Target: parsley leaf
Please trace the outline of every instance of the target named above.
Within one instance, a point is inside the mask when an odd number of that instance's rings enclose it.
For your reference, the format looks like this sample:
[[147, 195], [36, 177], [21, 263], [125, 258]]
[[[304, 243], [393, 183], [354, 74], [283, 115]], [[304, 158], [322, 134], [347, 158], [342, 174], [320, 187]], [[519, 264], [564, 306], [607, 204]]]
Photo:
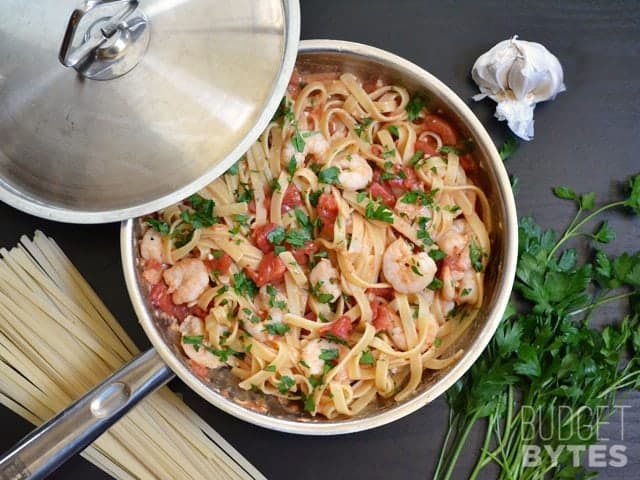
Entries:
[[202, 345], [204, 339], [204, 335], [196, 335], [192, 336], [183, 336], [182, 339], [182, 344], [189, 345], [193, 345], [194, 348], [196, 352], [198, 352]]
[[365, 217], [368, 219], [381, 221], [386, 223], [393, 224], [393, 215], [391, 211], [384, 205], [377, 201], [370, 201], [367, 205], [365, 209]]
[[287, 171], [291, 177], [294, 175], [297, 168], [297, 161], [294, 155], [292, 155], [287, 165]]
[[510, 158], [515, 152], [519, 146], [518, 142], [514, 136], [510, 136], [503, 144], [499, 149], [499, 154], [502, 160], [504, 161]]
[[162, 235], [167, 236], [170, 231], [170, 227], [168, 223], [152, 218], [145, 218], [145, 222]]
[[359, 360], [359, 364], [364, 365], [374, 365], [375, 361], [375, 360], [373, 356], [370, 351], [363, 351]]
[[339, 183], [338, 177], [340, 173], [339, 167], [330, 167], [322, 170], [318, 174], [318, 182], [326, 184], [335, 184]]
[[406, 110], [408, 115], [408, 120], [413, 121], [417, 119], [425, 106], [425, 102], [422, 97], [418, 96], [413, 96], [410, 100], [406, 106]]
[[290, 329], [289, 325], [281, 323], [273, 322], [275, 323], [266, 323], [265, 328], [268, 333], [272, 335], [282, 336], [287, 333]]
[[469, 252], [471, 263], [473, 267], [476, 272], [482, 272], [484, 269], [483, 258], [487, 256], [486, 252], [483, 251], [482, 248], [473, 241], [469, 244]]
[[279, 245], [284, 241], [285, 237], [285, 231], [282, 226], [278, 226], [271, 230], [266, 236], [267, 240], [273, 245]]
[[393, 125], [387, 126], [390, 133], [394, 139], [398, 139], [399, 137], [399, 132], [397, 126]]
[[258, 292], [258, 288], [254, 282], [249, 278], [248, 278], [244, 272], [243, 272], [233, 274], [234, 291], [239, 295], [245, 296], [253, 299]]
[[280, 381], [278, 382], [277, 387], [280, 392], [280, 393], [285, 394], [291, 390], [291, 389], [295, 384], [295, 380], [292, 378], [288, 376], [282, 376], [281, 378], [280, 376]]
[[320, 356], [319, 354], [319, 359], [325, 361], [332, 361], [337, 359], [339, 355], [339, 353], [337, 349], [323, 349], [322, 348]]
[[298, 129], [296, 128], [293, 136], [291, 139], [291, 143], [295, 150], [299, 153], [303, 153], [304, 151], [305, 145], [306, 143], [303, 137], [300, 133]]

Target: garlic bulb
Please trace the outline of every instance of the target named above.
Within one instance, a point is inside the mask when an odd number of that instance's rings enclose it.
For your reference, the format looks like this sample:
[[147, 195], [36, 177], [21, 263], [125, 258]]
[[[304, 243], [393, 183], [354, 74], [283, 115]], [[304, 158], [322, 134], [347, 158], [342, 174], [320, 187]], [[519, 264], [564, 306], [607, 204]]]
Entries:
[[518, 136], [525, 140], [530, 140], [534, 133], [533, 113], [536, 103], [553, 99], [559, 93], [565, 90], [562, 67], [558, 59], [542, 45], [538, 43], [519, 40], [515, 36], [499, 43], [478, 58], [472, 69], [472, 77], [479, 87], [481, 93], [474, 96], [474, 100], [478, 101], [488, 96], [497, 103], [495, 116], [500, 120], [507, 120], [509, 128]]

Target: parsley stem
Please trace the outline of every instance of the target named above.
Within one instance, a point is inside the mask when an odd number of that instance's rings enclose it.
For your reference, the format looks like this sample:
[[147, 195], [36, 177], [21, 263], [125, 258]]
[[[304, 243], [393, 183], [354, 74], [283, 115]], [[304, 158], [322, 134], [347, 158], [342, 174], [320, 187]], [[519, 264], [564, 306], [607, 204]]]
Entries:
[[627, 292], [621, 294], [608, 296], [594, 302], [587, 306], [573, 311], [568, 313], [569, 316], [574, 316], [587, 311], [590, 311], [596, 308], [611, 302], [623, 299], [632, 296], [636, 292]]
[[459, 421], [460, 417], [456, 415], [454, 419], [453, 413], [453, 409], [449, 407], [448, 426], [447, 431], [444, 439], [442, 445], [435, 472], [434, 473], [433, 478], [436, 479], [439, 477], [440, 471], [443, 466], [445, 454], [449, 441], [451, 435], [454, 429], [454, 425], [460, 422]]
[[494, 428], [498, 420], [498, 409], [490, 415], [487, 425], [484, 441], [482, 446], [480, 450], [480, 455], [472, 472], [468, 480], [475, 480], [480, 472], [486, 464], [486, 460], [490, 453], [490, 443], [492, 436], [494, 432]]
[[476, 412], [467, 420], [463, 430], [460, 436], [456, 440], [455, 444], [456, 444], [455, 448], [450, 458], [449, 464], [444, 476], [443, 480], [448, 480], [452, 477], [454, 469], [457, 463], [458, 457], [459, 457], [469, 435], [478, 418], [478, 413]]
[[625, 205], [625, 201], [617, 201], [605, 205], [596, 210], [574, 225], [575, 222], [579, 217], [582, 212], [582, 208], [579, 209], [574, 219], [567, 228], [563, 235], [550, 252], [547, 257], [547, 261], [551, 260], [558, 249], [563, 244], [572, 237], [575, 236], [576, 232], [594, 218], [607, 210]]

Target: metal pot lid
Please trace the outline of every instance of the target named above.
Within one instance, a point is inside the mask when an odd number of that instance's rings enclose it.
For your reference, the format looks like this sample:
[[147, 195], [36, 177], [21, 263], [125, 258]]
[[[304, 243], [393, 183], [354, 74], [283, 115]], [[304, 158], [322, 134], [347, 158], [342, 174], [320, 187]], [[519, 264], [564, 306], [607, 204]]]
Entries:
[[283, 96], [294, 65], [299, 37], [299, 6], [296, 0], [47, 0], [38, 1], [6, 0], [0, 1], [0, 125], [0, 199], [28, 213], [47, 218], [76, 223], [104, 223], [149, 213], [178, 201], [199, 190], [229, 168], [249, 148], [269, 122]]

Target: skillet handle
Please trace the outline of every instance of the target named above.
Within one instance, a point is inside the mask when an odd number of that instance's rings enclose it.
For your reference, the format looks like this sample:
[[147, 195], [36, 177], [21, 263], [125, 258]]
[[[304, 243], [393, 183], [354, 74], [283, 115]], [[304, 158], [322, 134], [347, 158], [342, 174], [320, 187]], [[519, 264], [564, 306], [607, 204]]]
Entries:
[[155, 350], [151, 349], [132, 360], [104, 381], [74, 403], [28, 435], [0, 458], [0, 480], [42, 479], [51, 473], [72, 456], [85, 448], [137, 404], [141, 400], [173, 378], [173, 372], [162, 360]]

